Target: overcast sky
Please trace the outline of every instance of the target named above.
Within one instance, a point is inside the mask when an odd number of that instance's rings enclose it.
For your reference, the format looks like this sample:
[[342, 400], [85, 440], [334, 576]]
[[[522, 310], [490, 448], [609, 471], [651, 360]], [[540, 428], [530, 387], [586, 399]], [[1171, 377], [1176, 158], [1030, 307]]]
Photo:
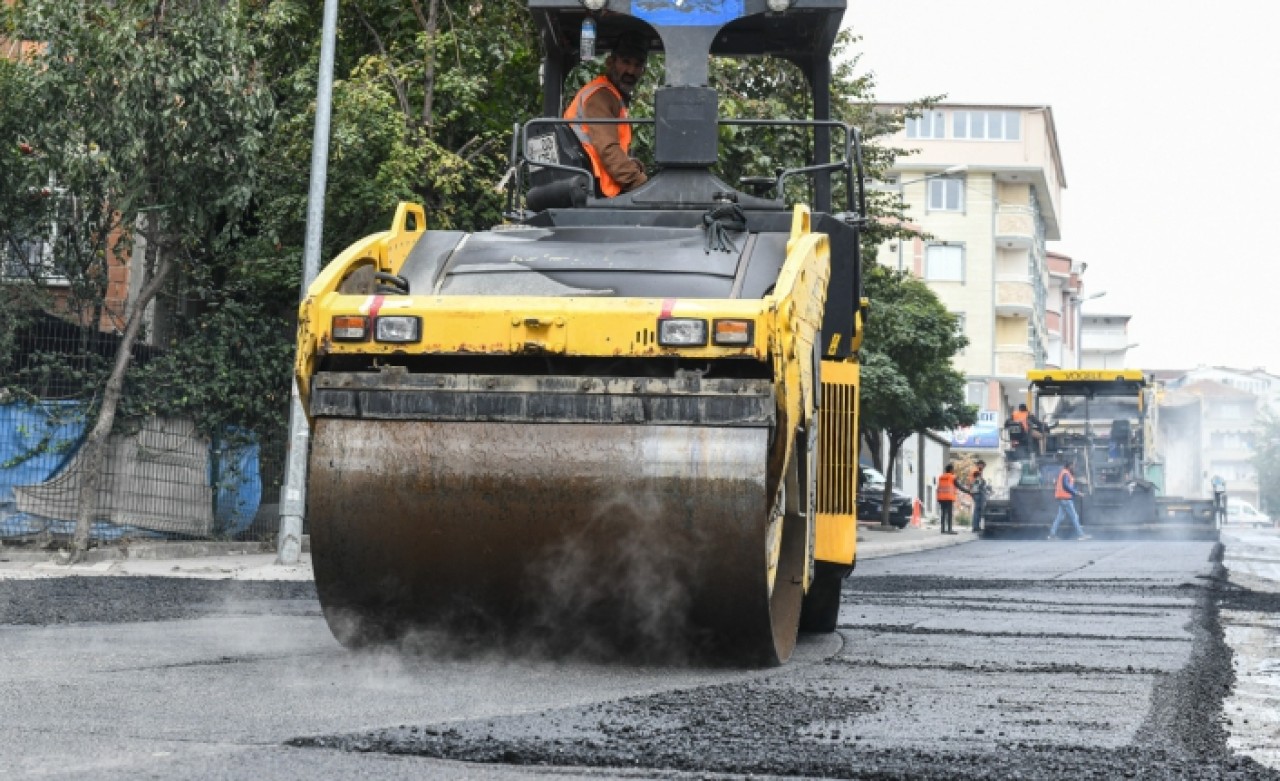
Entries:
[[862, 36], [860, 67], [877, 75], [877, 98], [890, 103], [945, 92], [948, 101], [1050, 105], [1055, 117], [1067, 183], [1063, 201], [1062, 238], [1048, 247], [1087, 263], [1085, 294], [1107, 291], [1105, 296], [1085, 304], [1085, 313], [1130, 313], [1130, 366], [1146, 369], [1189, 368], [1198, 364], [1261, 367], [1280, 374], [1280, 328], [1273, 324], [1280, 307], [1280, 245], [1275, 230], [1280, 212], [1280, 49], [1276, 7], [1264, 0], [1221, 0], [1215, 3], [1143, 0], [850, 0], [845, 23]]

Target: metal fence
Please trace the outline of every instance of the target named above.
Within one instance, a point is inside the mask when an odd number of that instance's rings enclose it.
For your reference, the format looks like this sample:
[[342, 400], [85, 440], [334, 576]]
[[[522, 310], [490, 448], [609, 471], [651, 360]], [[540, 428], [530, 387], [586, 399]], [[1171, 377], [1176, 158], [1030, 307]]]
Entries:
[[[282, 416], [250, 415], [248, 424], [239, 424], [233, 412], [216, 419], [225, 421], [210, 431], [206, 416], [170, 413], [163, 390], [150, 387], [147, 405], [123, 403], [103, 458], [96, 490], [85, 499], [92, 516], [92, 535], [98, 542], [143, 539], [267, 539], [278, 530], [277, 500], [284, 471], [287, 430]], [[0, 541], [45, 540], [73, 534], [80, 511], [80, 497], [90, 468], [82, 445], [96, 418], [103, 381], [120, 342], [118, 335], [80, 326], [45, 312], [28, 312], [22, 325], [5, 332], [0, 339]], [[163, 349], [142, 345], [134, 349], [133, 364], [138, 372], [165, 356]], [[288, 386], [279, 389], [266, 404], [287, 404]], [[280, 378], [288, 377], [287, 367], [281, 367]]]

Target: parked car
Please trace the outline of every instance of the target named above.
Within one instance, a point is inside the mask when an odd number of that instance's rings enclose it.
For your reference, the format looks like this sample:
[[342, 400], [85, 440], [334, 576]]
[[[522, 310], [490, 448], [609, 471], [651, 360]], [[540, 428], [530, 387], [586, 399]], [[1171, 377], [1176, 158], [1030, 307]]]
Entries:
[[[882, 520], [883, 497], [886, 479], [878, 470], [859, 464], [859, 471], [857, 501], [857, 515], [860, 520], [877, 521]], [[910, 523], [912, 515], [912, 498], [906, 494], [894, 489], [892, 493], [890, 515], [890, 524], [897, 528], [903, 528]]]
[[1226, 508], [1226, 524], [1234, 524], [1251, 525], [1257, 528], [1272, 526], [1273, 522], [1271, 518], [1258, 510], [1249, 503], [1241, 500], [1228, 498]]

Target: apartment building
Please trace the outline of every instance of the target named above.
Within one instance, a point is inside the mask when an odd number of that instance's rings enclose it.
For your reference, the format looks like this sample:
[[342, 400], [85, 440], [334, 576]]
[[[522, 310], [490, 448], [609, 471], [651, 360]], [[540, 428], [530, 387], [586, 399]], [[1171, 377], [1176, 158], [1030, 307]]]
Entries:
[[960, 322], [970, 345], [954, 362], [967, 378], [966, 399], [980, 408], [980, 424], [952, 442], [956, 449], [999, 458], [999, 427], [1024, 396], [1026, 371], [1033, 368], [1079, 366], [1081, 325], [1079, 312], [1085, 264], [1047, 249], [1046, 242], [1062, 238], [1062, 199], [1066, 179], [1052, 112], [1048, 106], [941, 104], [912, 120], [888, 144], [917, 151], [900, 159], [881, 187], [897, 192], [908, 210], [908, 218], [929, 237], [884, 244], [877, 259], [883, 264], [910, 271], [925, 281]]
[[1255, 440], [1261, 397], [1252, 392], [1209, 379], [1193, 379], [1186, 375], [1165, 385], [1169, 389], [1162, 403], [1170, 405], [1185, 404], [1189, 398], [1197, 401], [1198, 419], [1188, 435], [1194, 437], [1194, 451], [1198, 458], [1199, 474], [1193, 495], [1208, 496], [1209, 482], [1213, 476], [1221, 476], [1226, 482], [1228, 495], [1259, 506], [1259, 488], [1256, 469], [1253, 464]]
[[1081, 314], [1081, 350], [1082, 356], [1081, 367], [1088, 369], [1114, 369], [1127, 368], [1127, 351], [1139, 345], [1130, 338], [1129, 331], [1130, 315], [1111, 313], [1090, 313]]
[[1280, 418], [1280, 376], [1269, 373], [1264, 368], [1240, 369], [1222, 366], [1201, 366], [1187, 370], [1168, 380], [1167, 385], [1172, 388], [1182, 387], [1200, 381], [1216, 382], [1233, 388], [1251, 393], [1259, 397], [1261, 408]]

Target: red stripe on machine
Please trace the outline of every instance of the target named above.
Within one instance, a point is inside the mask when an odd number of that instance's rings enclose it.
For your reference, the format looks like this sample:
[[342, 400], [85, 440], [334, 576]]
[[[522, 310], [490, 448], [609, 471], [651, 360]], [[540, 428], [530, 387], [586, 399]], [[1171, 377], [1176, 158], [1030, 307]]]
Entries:
[[671, 317], [672, 310], [677, 299], [664, 299], [663, 301], [661, 313], [661, 318], [666, 319]]

